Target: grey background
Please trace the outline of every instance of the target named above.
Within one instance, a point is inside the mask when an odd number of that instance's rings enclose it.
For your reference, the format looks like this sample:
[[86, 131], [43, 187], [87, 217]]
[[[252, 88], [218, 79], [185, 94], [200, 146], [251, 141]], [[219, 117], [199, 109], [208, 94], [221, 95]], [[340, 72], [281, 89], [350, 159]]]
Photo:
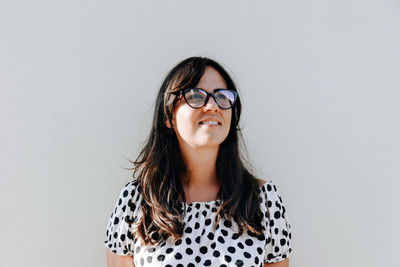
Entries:
[[293, 232], [291, 263], [292, 267], [349, 266], [400, 266], [398, 254], [399, 226], [399, 140], [400, 2], [395, 0], [296, 1], [125, 1], [4, 1], [0, 2], [0, 161], [1, 173], [0, 196], [0, 239], [1, 267], [22, 266], [105, 266], [105, 249], [103, 245], [106, 224], [122, 187], [131, 177], [129, 160], [135, 158], [150, 128], [155, 95], [169, 69], [179, 61], [190, 56], [209, 56], [223, 63], [236, 79], [244, 106], [242, 124], [250, 159], [260, 177], [273, 181], [281, 193], [287, 209]]

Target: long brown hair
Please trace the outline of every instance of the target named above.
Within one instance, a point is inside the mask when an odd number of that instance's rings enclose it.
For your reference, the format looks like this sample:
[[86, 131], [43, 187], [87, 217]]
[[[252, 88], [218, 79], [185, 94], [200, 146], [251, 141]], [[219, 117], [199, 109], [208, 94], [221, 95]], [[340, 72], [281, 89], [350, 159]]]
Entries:
[[[229, 89], [238, 91], [232, 79], [220, 64], [213, 60], [205, 57], [191, 57], [177, 64], [168, 74], [160, 87], [156, 101], [152, 127], [144, 146], [136, 160], [132, 162], [134, 166], [134, 177], [138, 183], [138, 190], [143, 196], [141, 204], [142, 216], [137, 223], [137, 233], [144, 244], [157, 244], [170, 237], [174, 240], [181, 238], [184, 230], [183, 213], [183, 207], [179, 199], [185, 199], [184, 193], [180, 178], [185, 175], [186, 169], [182, 159], [176, 135], [173, 129], [166, 126], [166, 120], [172, 125], [173, 112], [178, 100], [172, 93], [186, 88], [194, 87], [203, 75], [206, 67], [210, 66], [220, 73]], [[240, 145], [244, 146], [239, 123], [241, 108], [240, 97], [232, 108], [232, 118], [229, 132], [227, 137], [220, 145], [216, 165], [217, 176], [221, 185], [220, 196], [223, 201], [214, 219], [217, 223], [222, 218], [235, 221], [238, 225], [240, 236], [247, 229], [249, 234], [262, 235], [262, 213], [260, 209], [259, 188], [258, 180], [254, 177], [245, 165], [246, 160], [241, 153]]]

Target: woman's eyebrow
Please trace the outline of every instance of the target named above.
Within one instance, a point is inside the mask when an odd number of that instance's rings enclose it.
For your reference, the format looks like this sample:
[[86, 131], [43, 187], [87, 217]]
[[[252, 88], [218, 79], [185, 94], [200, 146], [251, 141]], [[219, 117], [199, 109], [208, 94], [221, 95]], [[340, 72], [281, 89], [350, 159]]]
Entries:
[[[216, 92], [214, 91], [220, 89], [229, 90], [227, 88], [223, 87], [219, 87], [215, 88], [211, 91], [214, 92]], [[205, 89], [200, 87], [196, 87], [192, 89], [201, 89], [205, 91], [208, 91]]]

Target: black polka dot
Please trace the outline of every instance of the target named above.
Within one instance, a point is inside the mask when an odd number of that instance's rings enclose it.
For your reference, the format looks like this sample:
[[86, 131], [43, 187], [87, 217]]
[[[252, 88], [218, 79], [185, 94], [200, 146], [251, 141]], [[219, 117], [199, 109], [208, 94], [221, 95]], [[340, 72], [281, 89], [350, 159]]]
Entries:
[[126, 189], [123, 193], [123, 197], [127, 197], [129, 193]]
[[135, 203], [131, 202], [131, 200], [129, 200], [128, 205], [131, 210], [131, 211], [135, 211], [136, 207]]
[[265, 239], [265, 235], [263, 234], [259, 235], [258, 234], [257, 239], [260, 241], [264, 241]]
[[243, 266], [243, 264], [244, 264], [242, 260], [237, 260], [235, 263], [236, 266]]
[[154, 232], [152, 235], [152, 239], [154, 240], [158, 240], [159, 239], [159, 235], [158, 232]]
[[226, 255], [224, 257], [225, 259], [228, 263], [231, 262], [232, 258], [230, 256]]
[[185, 233], [189, 233], [190, 234], [192, 232], [192, 228], [191, 227], [187, 227], [185, 231]]
[[246, 239], [245, 242], [246, 245], [248, 246], [252, 246], [254, 242], [250, 239]]
[[206, 227], [207, 226], [211, 224], [211, 219], [206, 219], [205, 222]]
[[220, 252], [217, 250], [216, 249], [213, 253], [214, 258], [215, 257], [219, 257], [220, 256]]
[[161, 254], [157, 257], [158, 262], [159, 261], [163, 261], [165, 258], [165, 256]]
[[127, 234], [128, 239], [133, 240], [133, 238], [132, 231], [131, 233], [128, 229]]
[[277, 219], [278, 219], [282, 216], [281, 215], [280, 211], [276, 211], [274, 214], [274, 218]]
[[167, 254], [169, 254], [173, 252], [173, 248], [168, 248], [166, 251]]
[[208, 239], [213, 240], [214, 238], [214, 234], [211, 232], [207, 235]]
[[186, 254], [191, 255], [193, 254], [193, 250], [191, 248], [187, 248], [186, 250]]
[[280, 240], [280, 245], [283, 246], [286, 244], [286, 240], [283, 238], [281, 239]]
[[230, 221], [226, 220], [224, 222], [224, 226], [228, 228], [229, 228], [233, 225], [232, 224]]
[[211, 261], [210, 260], [206, 260], [204, 263], [204, 266], [211, 266]]
[[198, 264], [201, 260], [202, 259], [198, 256], [197, 257], [196, 255], [195, 260]]
[[271, 191], [272, 189], [272, 188], [270, 184], [267, 184], [267, 191]]
[[242, 249], [244, 248], [244, 245], [240, 242], [238, 242], [238, 247]]
[[208, 250], [207, 247], [203, 246], [201, 248], [200, 246], [200, 251], [202, 254], [206, 254]]
[[228, 249], [228, 253], [229, 252], [232, 254], [236, 252], [236, 250], [233, 246], [229, 246], [231, 247], [228, 247], [227, 251]]
[[174, 255], [175, 259], [179, 260], [182, 259], [182, 254], [178, 252], [179, 253], [177, 253]]
[[282, 233], [286, 238], [288, 236], [288, 232], [285, 230], [283, 230]]
[[250, 257], [251, 259], [251, 254], [247, 252], [244, 252], [243, 254], [245, 258], [249, 259]]
[[190, 245], [192, 241], [191, 240], [190, 238], [186, 238], [185, 241], [187, 245]]

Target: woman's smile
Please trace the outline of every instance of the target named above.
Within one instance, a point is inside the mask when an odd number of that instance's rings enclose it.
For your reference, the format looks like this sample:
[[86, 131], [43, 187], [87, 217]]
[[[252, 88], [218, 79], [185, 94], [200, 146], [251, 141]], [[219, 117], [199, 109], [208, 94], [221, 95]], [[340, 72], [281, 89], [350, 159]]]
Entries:
[[220, 126], [220, 124], [218, 122], [214, 121], [207, 121], [203, 122], [198, 123], [203, 126]]

